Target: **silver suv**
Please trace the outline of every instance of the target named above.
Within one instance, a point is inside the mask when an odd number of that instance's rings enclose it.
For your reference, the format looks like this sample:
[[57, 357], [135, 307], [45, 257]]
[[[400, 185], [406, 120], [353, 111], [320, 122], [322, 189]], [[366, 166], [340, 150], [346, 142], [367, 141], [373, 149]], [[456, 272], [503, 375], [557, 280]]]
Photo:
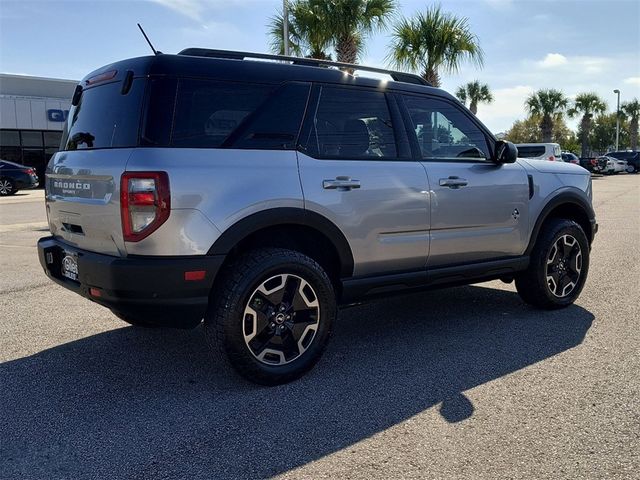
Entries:
[[[409, 74], [315, 60], [188, 48], [179, 54], [136, 58], [108, 65], [88, 75], [76, 88], [60, 151], [49, 161], [46, 178], [46, 207], [51, 234], [37, 243], [41, 265], [53, 281], [112, 310], [120, 319], [137, 326], [195, 327], [204, 320], [204, 331], [213, 348], [244, 377], [262, 384], [280, 384], [300, 377], [318, 361], [327, 344], [338, 307], [383, 295], [497, 279], [513, 281], [525, 302], [546, 309], [569, 306], [578, 297], [587, 277], [590, 247], [597, 228], [591, 202], [591, 180], [587, 171], [573, 164], [518, 160], [515, 145], [495, 138], [456, 98]], [[389, 74], [394, 81], [353, 76], [355, 69]]]

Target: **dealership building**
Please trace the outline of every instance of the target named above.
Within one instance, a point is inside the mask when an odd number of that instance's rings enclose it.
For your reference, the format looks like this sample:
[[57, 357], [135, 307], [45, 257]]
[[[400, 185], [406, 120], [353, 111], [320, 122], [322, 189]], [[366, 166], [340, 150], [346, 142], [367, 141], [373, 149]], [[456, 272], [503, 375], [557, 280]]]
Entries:
[[77, 81], [7, 74], [0, 74], [0, 159], [35, 167], [39, 177], [43, 179], [46, 165], [49, 159], [59, 148], [63, 128]]

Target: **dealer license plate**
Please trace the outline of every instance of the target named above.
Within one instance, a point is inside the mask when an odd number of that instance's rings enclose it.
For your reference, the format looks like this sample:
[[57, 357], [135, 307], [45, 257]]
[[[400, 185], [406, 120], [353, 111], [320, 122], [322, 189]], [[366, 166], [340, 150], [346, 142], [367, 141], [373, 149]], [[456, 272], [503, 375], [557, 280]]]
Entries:
[[64, 251], [62, 260], [61, 265], [61, 275], [69, 279], [77, 281], [78, 279], [78, 267], [77, 254], [73, 252]]

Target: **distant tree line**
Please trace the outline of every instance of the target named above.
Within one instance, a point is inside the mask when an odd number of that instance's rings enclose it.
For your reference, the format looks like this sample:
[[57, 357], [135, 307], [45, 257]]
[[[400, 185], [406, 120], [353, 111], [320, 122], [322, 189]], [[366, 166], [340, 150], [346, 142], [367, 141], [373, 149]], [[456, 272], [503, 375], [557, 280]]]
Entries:
[[[554, 142], [560, 144], [564, 149], [578, 153], [585, 157], [604, 153], [615, 147], [616, 127], [616, 113], [606, 113], [608, 104], [593, 92], [579, 93], [573, 102], [560, 91], [553, 89], [542, 89], [530, 95], [524, 103], [530, 116], [524, 120], [517, 120], [506, 134], [505, 138], [516, 143]], [[638, 149], [638, 122], [640, 115], [640, 102], [636, 98], [622, 104], [620, 110], [620, 122], [619, 149]], [[565, 116], [572, 118], [581, 118], [576, 134], [566, 127]]]

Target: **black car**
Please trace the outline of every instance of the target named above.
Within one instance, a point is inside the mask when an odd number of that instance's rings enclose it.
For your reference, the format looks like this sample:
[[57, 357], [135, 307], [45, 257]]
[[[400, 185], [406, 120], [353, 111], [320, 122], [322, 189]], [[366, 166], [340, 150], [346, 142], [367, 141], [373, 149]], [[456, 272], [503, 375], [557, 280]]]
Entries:
[[580, 160], [578, 156], [571, 152], [562, 152], [561, 156], [563, 161], [567, 163], [580, 164]]
[[627, 170], [630, 173], [638, 173], [640, 170], [640, 151], [617, 151], [613, 152], [606, 153], [606, 156], [612, 157], [621, 160], [626, 160], [628, 165]]
[[0, 160], [0, 196], [7, 196], [15, 194], [18, 190], [35, 188], [39, 185], [39, 181], [35, 169], [30, 167], [4, 160]]
[[593, 173], [597, 173], [603, 170], [603, 166], [599, 164], [596, 158], [590, 157], [580, 157], [579, 161], [579, 165]]

